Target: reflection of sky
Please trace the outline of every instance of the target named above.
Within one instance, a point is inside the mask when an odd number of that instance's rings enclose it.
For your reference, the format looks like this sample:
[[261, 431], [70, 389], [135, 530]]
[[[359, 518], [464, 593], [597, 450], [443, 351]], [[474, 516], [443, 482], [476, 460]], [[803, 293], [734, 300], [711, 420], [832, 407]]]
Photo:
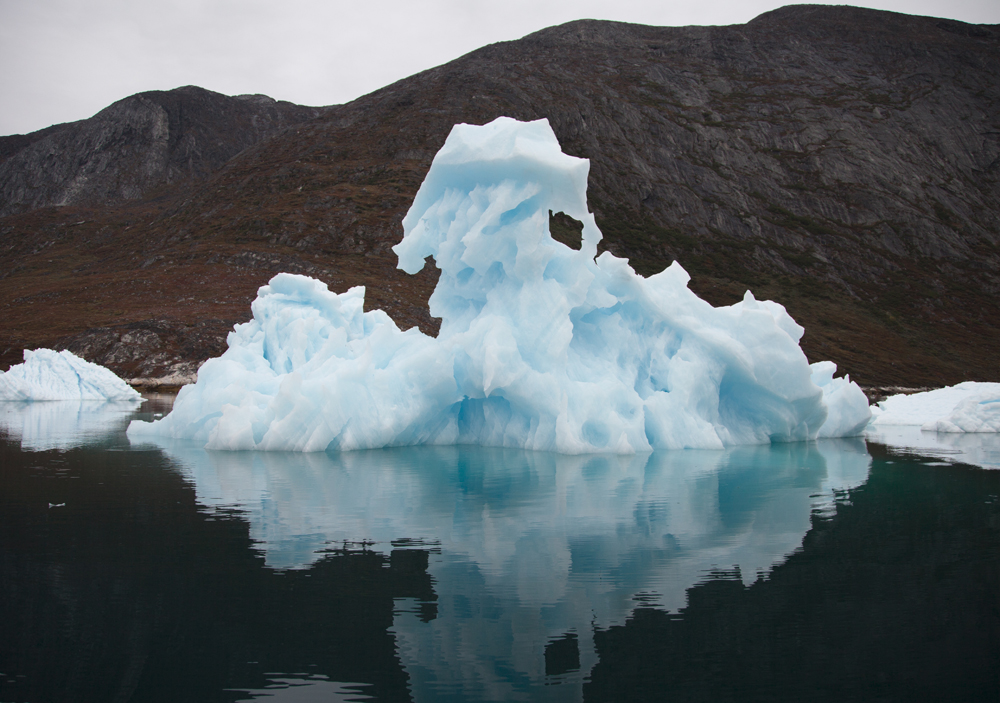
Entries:
[[8, 402], [0, 401], [0, 430], [13, 440], [20, 442], [22, 449], [30, 451], [65, 450], [99, 442], [124, 430], [133, 413], [140, 405], [140, 401], [92, 401], [68, 400], [66, 401]]
[[1000, 433], [945, 433], [924, 431], [918, 426], [881, 426], [869, 426], [864, 436], [871, 441], [890, 446], [898, 450], [908, 451], [916, 455], [934, 457], [950, 463], [962, 463], [989, 469], [1000, 469]]
[[252, 534], [272, 568], [306, 568], [332, 547], [369, 540], [386, 552], [400, 539], [436, 546], [429, 565], [438, 598], [436, 619], [421, 621], [416, 603], [398, 602], [394, 633], [417, 700], [467, 696], [514, 700], [545, 681], [544, 643], [567, 633], [577, 634], [581, 668], [549, 693], [577, 691], [594, 661], [592, 630], [622, 623], [641, 597], [673, 612], [685, 605], [686, 591], [713, 569], [736, 569], [748, 584], [801, 545], [813, 512], [831, 509], [834, 491], [854, 487], [866, 479], [870, 461], [863, 439], [849, 439], [708, 451], [678, 451], [635, 456], [573, 456], [471, 447], [427, 447], [326, 454], [208, 452], [188, 444], [162, 445], [193, 483], [200, 503], [210, 508], [243, 510]]

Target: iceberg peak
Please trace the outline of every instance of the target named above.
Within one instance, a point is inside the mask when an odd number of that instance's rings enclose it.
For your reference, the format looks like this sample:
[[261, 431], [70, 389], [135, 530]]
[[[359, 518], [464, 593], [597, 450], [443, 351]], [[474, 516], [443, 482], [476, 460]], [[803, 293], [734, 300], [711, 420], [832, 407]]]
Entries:
[[[363, 288], [337, 295], [313, 279], [281, 273], [260, 289], [251, 320], [231, 333], [227, 352], [201, 367], [197, 384], [183, 388], [170, 415], [154, 423], [132, 423], [128, 434], [135, 440], [148, 434], [203, 441], [208, 448], [315, 451], [417, 444], [477, 444], [573, 453], [631, 453], [658, 448], [708, 447], [801, 440], [861, 431], [869, 418], [868, 403], [855, 383], [814, 373], [798, 344], [803, 332], [781, 305], [747, 296], [730, 307], [715, 308], [689, 291], [689, 276], [677, 262], [647, 280], [610, 252], [595, 256], [601, 233], [585, 202], [589, 162], [563, 153], [546, 119], [525, 123], [502, 117], [485, 126], [456, 125], [434, 161], [403, 222], [404, 238], [394, 247], [401, 269], [414, 274], [431, 255], [442, 273], [430, 301], [431, 314], [442, 319], [439, 337], [431, 338], [414, 329], [402, 333], [383, 311], [363, 312]], [[550, 237], [549, 212], [562, 212], [583, 223], [582, 246], [576, 251]]]

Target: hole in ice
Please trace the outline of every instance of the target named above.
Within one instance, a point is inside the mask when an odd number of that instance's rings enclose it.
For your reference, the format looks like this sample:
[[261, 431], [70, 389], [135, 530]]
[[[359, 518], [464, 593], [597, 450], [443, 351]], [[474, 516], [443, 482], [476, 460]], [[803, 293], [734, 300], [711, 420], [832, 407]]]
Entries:
[[580, 250], [582, 246], [582, 235], [583, 223], [561, 212], [554, 213], [550, 210], [549, 227], [551, 236], [556, 240], [575, 250]]

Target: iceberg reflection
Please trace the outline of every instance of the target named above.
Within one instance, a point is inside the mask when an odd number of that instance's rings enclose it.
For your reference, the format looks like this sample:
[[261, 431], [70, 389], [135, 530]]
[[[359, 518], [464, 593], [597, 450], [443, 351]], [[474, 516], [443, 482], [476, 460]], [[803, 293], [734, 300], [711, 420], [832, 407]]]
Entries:
[[419, 604], [399, 601], [394, 626], [397, 645], [419, 699], [450, 695], [519, 698], [519, 681], [536, 684], [546, 679], [545, 642], [572, 642], [579, 650], [579, 670], [560, 673], [560, 682], [582, 685], [582, 677], [595, 662], [592, 630], [622, 623], [640, 600], [674, 611], [685, 606], [686, 590], [714, 571], [725, 570], [751, 583], [800, 546], [814, 512], [831, 510], [837, 494], [866, 480], [871, 460], [861, 438], [812, 442], [667, 452], [628, 456], [574, 456], [466, 446], [400, 448], [329, 454], [206, 451], [191, 444], [159, 443], [194, 484], [198, 501], [210, 510], [244, 512], [269, 567], [280, 569], [307, 568], [328, 550], [352, 544], [387, 551], [404, 543], [434, 545], [429, 570], [436, 583], [437, 615], [429, 621], [420, 615]]
[[870, 425], [865, 432], [865, 437], [873, 442], [890, 446], [899, 451], [927, 457], [933, 457], [949, 463], [963, 463], [987, 469], [1000, 469], [1000, 434], [994, 432], [974, 433], [960, 433], [929, 431], [922, 430], [920, 426], [894, 425]]
[[98, 400], [67, 400], [61, 401], [19, 402], [0, 402], [0, 428], [12, 441], [19, 441], [22, 449], [30, 451], [64, 450], [98, 443], [124, 431], [135, 410], [141, 406], [141, 400], [102, 401]]

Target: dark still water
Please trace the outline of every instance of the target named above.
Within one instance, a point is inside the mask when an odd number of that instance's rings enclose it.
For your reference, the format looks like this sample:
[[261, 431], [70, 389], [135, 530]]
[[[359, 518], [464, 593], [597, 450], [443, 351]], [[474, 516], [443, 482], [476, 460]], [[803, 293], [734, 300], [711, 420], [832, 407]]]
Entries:
[[78, 403], [0, 404], [0, 701], [394, 701], [621, 700], [768, 701], [999, 700], [1000, 690], [1000, 473], [955, 462], [956, 457], [991, 454], [995, 438], [963, 438], [965, 454], [905, 450], [859, 439], [629, 457], [580, 457], [467, 447], [401, 449], [321, 455], [207, 452], [189, 445], [131, 446], [123, 433], [128, 419], [168, 411], [169, 397], [136, 408]]

